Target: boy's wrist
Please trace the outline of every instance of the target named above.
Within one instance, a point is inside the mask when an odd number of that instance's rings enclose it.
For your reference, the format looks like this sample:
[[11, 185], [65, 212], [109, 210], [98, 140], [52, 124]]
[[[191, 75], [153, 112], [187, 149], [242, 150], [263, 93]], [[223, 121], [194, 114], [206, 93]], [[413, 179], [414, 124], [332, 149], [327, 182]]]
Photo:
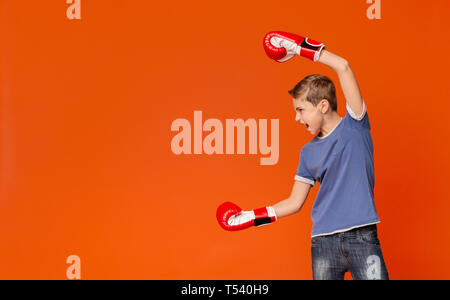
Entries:
[[326, 65], [330, 67], [337, 72], [339, 72], [346, 69], [348, 62], [343, 58], [329, 51], [324, 49], [321, 53], [319, 57], [318, 62], [319, 62]]

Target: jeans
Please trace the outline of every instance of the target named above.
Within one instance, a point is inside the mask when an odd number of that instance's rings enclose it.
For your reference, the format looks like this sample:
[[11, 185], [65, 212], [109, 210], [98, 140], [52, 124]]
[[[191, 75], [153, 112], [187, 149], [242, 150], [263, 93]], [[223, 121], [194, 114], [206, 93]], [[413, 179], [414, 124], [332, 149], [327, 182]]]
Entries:
[[313, 280], [343, 280], [346, 272], [349, 271], [355, 280], [367, 280], [372, 279], [389, 280], [388, 274], [382, 253], [379, 240], [377, 234], [377, 227], [376, 224], [353, 229], [345, 232], [330, 235], [313, 237], [311, 245]]

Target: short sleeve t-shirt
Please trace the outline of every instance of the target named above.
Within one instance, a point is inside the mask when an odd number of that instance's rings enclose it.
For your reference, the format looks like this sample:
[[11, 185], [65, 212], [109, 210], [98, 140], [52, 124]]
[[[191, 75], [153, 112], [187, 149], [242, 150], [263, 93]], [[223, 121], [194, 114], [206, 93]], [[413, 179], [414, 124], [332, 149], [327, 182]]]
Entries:
[[379, 222], [374, 201], [374, 178], [373, 143], [371, 138], [369, 117], [364, 103], [363, 113], [358, 118], [347, 104], [347, 114], [328, 135], [321, 137], [317, 136], [302, 148], [300, 155], [300, 159], [295, 180], [304, 182], [314, 186], [316, 181], [320, 183], [320, 187], [312, 209], [312, 219], [313, 223], [312, 236], [326, 235], [349, 230], [355, 228]]

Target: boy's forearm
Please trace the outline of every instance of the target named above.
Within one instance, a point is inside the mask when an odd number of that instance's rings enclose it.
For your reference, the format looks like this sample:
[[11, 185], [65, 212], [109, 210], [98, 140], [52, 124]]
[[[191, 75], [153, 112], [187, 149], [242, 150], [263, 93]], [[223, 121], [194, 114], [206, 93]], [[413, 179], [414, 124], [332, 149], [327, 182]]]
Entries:
[[295, 204], [293, 200], [288, 198], [275, 204], [275, 205], [270, 206], [274, 209], [278, 219], [284, 217], [294, 214], [300, 211], [302, 205], [299, 206]]
[[348, 64], [348, 62], [343, 58], [331, 52], [324, 49], [321, 53], [318, 62], [319, 62], [328, 66], [338, 73], [342, 72], [343, 71], [347, 68]]

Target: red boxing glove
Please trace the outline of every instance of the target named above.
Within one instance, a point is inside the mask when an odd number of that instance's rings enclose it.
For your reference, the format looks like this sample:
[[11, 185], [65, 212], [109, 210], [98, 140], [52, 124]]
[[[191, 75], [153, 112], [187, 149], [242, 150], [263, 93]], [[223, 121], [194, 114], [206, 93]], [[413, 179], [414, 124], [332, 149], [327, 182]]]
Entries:
[[272, 223], [276, 221], [277, 219], [274, 209], [271, 207], [265, 207], [253, 210], [254, 211], [242, 211], [240, 207], [230, 202], [225, 202], [218, 207], [216, 215], [218, 221], [221, 227], [226, 230], [231, 231], [243, 230], [252, 226], [260, 226]]
[[278, 31], [274, 31], [266, 34], [263, 42], [264, 50], [269, 57], [279, 62], [284, 62], [292, 58], [296, 54], [314, 61], [314, 62], [319, 59], [321, 51], [325, 48], [324, 44], [310, 39], [290, 33]]

